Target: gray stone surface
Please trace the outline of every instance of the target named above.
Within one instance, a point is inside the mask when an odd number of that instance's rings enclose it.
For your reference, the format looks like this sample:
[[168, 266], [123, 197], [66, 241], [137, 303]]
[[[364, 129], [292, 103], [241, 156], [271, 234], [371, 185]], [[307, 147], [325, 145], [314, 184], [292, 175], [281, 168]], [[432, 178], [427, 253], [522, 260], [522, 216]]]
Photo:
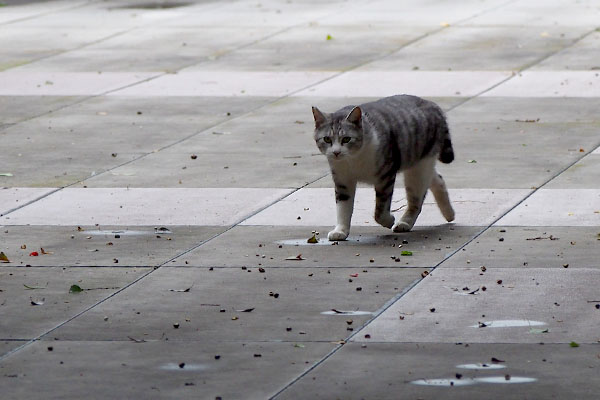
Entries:
[[[2, 266], [0, 270], [1, 281], [0, 286], [0, 308], [2, 312], [2, 321], [0, 333], [0, 340], [13, 339], [34, 339], [76, 316], [110, 295], [139, 278], [150, 270], [149, 268], [71, 268], [67, 267], [27, 268], [8, 267]], [[77, 285], [85, 290], [78, 293], [70, 293], [71, 285]]]
[[[128, 336], [150, 340], [188, 341], [289, 342], [334, 342], [348, 338], [353, 331], [347, 328], [357, 329], [371, 319], [371, 315], [320, 314], [331, 310], [375, 312], [390, 299], [421, 277], [421, 269], [318, 268], [304, 267], [265, 268], [261, 273], [257, 267], [244, 268], [196, 268], [190, 266], [177, 268], [161, 268], [128, 289], [46, 336], [60, 340], [128, 340]], [[350, 277], [357, 272], [359, 277]]]
[[[176, 256], [224, 231], [223, 227], [203, 227], [169, 226], [166, 234], [154, 227], [94, 226], [39, 226], [35, 227], [23, 226], [10, 226], [0, 227], [1, 249], [12, 262], [6, 265], [17, 266], [52, 267], [66, 266], [83, 267], [94, 266], [119, 267], [159, 266]], [[34, 251], [38, 252], [39, 256], [29, 256]], [[42, 254], [41, 248], [48, 252], [53, 254]], [[156, 228], [166, 228], [161, 225]], [[0, 264], [1, 269], [6, 264]]]
[[[415, 399], [422, 398], [466, 399], [489, 398], [515, 399], [547, 397], [562, 398], [595, 399], [600, 386], [595, 377], [600, 364], [596, 345], [582, 345], [578, 348], [570, 348], [568, 344], [550, 345], [495, 344], [491, 345], [471, 344], [388, 344], [372, 343], [363, 347], [359, 344], [352, 343], [345, 346], [322, 364], [279, 395], [276, 399], [294, 399], [298, 398], [327, 399], [332, 392], [341, 398]], [[460, 368], [463, 364], [485, 364], [493, 367], [476, 370]], [[494, 383], [474, 382], [470, 380], [496, 377]], [[534, 378], [534, 383], [517, 383], [520, 378]], [[429, 380], [430, 386], [412, 384], [413, 381]], [[501, 363], [492, 363], [492, 358], [499, 359]], [[503, 367], [499, 369], [491, 369], [497, 366]], [[435, 387], [435, 383], [445, 384]]]
[[[152, 341], [140, 343], [129, 340], [124, 342], [100, 341], [42, 341], [30, 346], [18, 356], [11, 356], [0, 365], [0, 383], [7, 398], [55, 399], [81, 397], [92, 399], [113, 398], [209, 398], [268, 398], [274, 394], [290, 380], [302, 373], [332, 349], [336, 345], [329, 343], [314, 343], [298, 344], [297, 348], [294, 342], [284, 343], [235, 343], [204, 341]], [[97, 362], [100, 354], [105, 355], [103, 362]]]
[[[421, 227], [405, 234], [396, 234], [382, 227], [354, 227], [350, 239], [344, 242], [329, 242], [326, 237], [332, 226], [296, 227], [279, 227], [239, 226], [227, 232], [216, 239], [177, 259], [172, 265], [183, 266], [185, 262], [195, 266], [240, 267], [244, 266], [249, 267], [314, 268], [354, 267], [358, 269], [365, 268], [392, 267], [429, 268], [434, 266], [465, 243], [479, 230], [475, 227], [455, 227], [449, 225], [440, 227]], [[310, 244], [306, 242], [312, 236], [312, 231], [320, 232], [318, 244]], [[291, 261], [284, 259], [302, 254], [303, 261]], [[412, 251], [412, 256], [402, 256], [402, 251]]]
[[526, 270], [530, 268], [599, 268], [598, 261], [589, 257], [596, 252], [600, 243], [598, 239], [599, 228], [595, 227], [516, 227], [494, 226], [465, 247], [462, 251], [458, 252], [445, 267], [459, 268], [487, 266], [485, 268], [510, 268]]
[[[590, 0], [468, 0], [460, 2], [337, 1], [123, 1], [12, 0], [0, 12], [0, 226], [0, 398], [187, 398], [228, 399], [303, 398], [597, 399], [599, 272], [598, 273], [600, 79], [597, 62], [600, 7]], [[434, 99], [447, 113], [457, 160], [441, 166], [458, 217], [448, 225], [429, 199], [413, 232], [395, 236], [373, 222], [373, 190], [360, 185], [350, 241], [305, 243], [315, 229], [324, 237], [334, 223], [334, 198], [327, 162], [313, 143], [311, 105], [328, 111], [402, 92]], [[393, 207], [399, 213], [405, 204], [400, 178]], [[465, 369], [459, 365], [483, 363], [505, 368]], [[67, 292], [73, 283], [87, 290], [75, 295]]]

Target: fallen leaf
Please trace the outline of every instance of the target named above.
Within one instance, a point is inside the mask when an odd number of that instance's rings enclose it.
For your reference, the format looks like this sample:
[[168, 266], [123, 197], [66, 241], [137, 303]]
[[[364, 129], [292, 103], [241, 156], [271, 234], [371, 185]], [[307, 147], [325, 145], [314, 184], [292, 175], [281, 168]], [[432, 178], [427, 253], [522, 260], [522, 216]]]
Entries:
[[503, 363], [506, 361], [498, 359], [494, 357], [492, 357], [491, 360], [492, 363]]
[[245, 309], [235, 310], [238, 312], [242, 312], [247, 313], [251, 312], [256, 308], [249, 308]]
[[29, 290], [44, 289], [46, 288], [44, 287], [37, 287], [31, 286], [24, 284], [22, 285], [26, 288], [25, 289]]
[[45, 255], [51, 255], [55, 253], [51, 251], [47, 251], [43, 248], [39, 248], [41, 249], [41, 253]]
[[296, 343], [294, 345], [295, 348], [305, 348], [305, 345]]
[[188, 287], [190, 288], [182, 289], [169, 289], [169, 291], [176, 292], [186, 292], [184, 293], [190, 292], [190, 291], [192, 287]]
[[548, 333], [549, 331], [549, 329], [547, 328], [543, 329], [531, 328], [530, 331], [531, 334], [537, 334]]
[[570, 342], [569, 346], [573, 348], [579, 347], [579, 344], [573, 341], [571, 342]]
[[471, 159], [466, 162], [468, 163], [477, 163], [477, 161], [473, 159]]
[[303, 258], [301, 254], [298, 254], [298, 255], [294, 257], [294, 256], [287, 257], [285, 260], [292, 260], [294, 261], [305, 260], [305, 258]]
[[411, 251], [402, 251], [401, 254], [403, 256], [412, 256], [413, 254], [413, 252]]
[[333, 39], [333, 37], [332, 36], [328, 34], [326, 38], [327, 41], [328, 39], [328, 41]]
[[307, 243], [314, 244], [318, 243], [320, 241], [316, 238], [316, 234], [313, 234], [312, 237], [310, 237], [307, 241]]
[[73, 286], [72, 284], [69, 290], [69, 293], [79, 293], [83, 291], [83, 289], [79, 286], [75, 284]]
[[11, 262], [5, 254], [4, 252], [0, 252], [0, 262], [5, 263], [9, 263]]

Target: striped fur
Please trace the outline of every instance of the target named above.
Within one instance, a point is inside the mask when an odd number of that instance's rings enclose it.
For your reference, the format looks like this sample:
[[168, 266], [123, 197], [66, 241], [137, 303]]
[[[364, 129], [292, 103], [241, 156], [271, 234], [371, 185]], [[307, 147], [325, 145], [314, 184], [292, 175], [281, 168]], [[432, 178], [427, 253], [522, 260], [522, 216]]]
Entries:
[[[448, 127], [443, 111], [434, 103], [414, 96], [399, 95], [356, 106], [347, 106], [331, 114], [326, 114], [313, 107], [313, 115], [315, 119], [315, 140], [319, 149], [328, 158], [335, 187], [337, 210], [337, 225], [329, 234], [329, 240], [343, 240], [348, 237], [357, 181], [373, 184], [376, 193], [375, 220], [381, 225], [397, 232], [408, 231], [412, 228], [420, 212], [427, 189], [431, 189], [443, 215], [449, 221], [455, 219], [443, 178], [435, 170], [436, 158], [443, 163], [453, 162], [454, 155]], [[390, 210], [396, 175], [400, 170], [404, 172], [407, 203], [407, 210], [397, 224]]]

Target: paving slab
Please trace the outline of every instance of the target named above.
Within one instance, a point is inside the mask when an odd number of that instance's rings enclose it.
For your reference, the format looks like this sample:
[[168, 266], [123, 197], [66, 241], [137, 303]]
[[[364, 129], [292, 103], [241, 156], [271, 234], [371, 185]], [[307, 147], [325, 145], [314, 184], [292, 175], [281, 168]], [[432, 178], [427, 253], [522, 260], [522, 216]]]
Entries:
[[512, 78], [481, 95], [485, 97], [489, 96], [504, 97], [525, 97], [529, 98], [546, 97], [584, 97], [596, 98], [600, 97], [600, 72], [596, 71], [522, 71]]
[[[433, 71], [465, 70], [470, 71], [516, 71], [525, 68], [539, 60], [564, 48], [590, 29], [585, 27], [573, 30], [565, 29], [561, 26], [553, 27], [475, 26], [458, 25], [449, 27], [433, 35], [428, 36], [405, 47], [390, 56], [365, 65], [361, 70], [376, 71], [418, 70]], [[486, 57], [480, 57], [483, 52]]]
[[183, 342], [165, 341], [139, 343], [129, 342], [50, 342], [42, 341], [29, 346], [24, 350], [4, 360], [0, 368], [0, 383], [7, 398], [55, 399], [81, 397], [93, 399], [114, 398], [135, 398], [141, 396], [145, 398], [233, 398], [262, 399], [270, 397], [291, 380], [314, 364], [335, 345], [328, 343], [307, 343], [295, 348], [293, 343], [243, 343]]
[[[224, 231], [225, 227], [155, 226], [132, 227], [122, 226], [45, 226], [0, 226], [0, 250], [4, 252], [12, 263], [1, 264], [0, 269], [4, 266], [60, 266], [85, 267], [90, 266], [111, 267], [159, 266], [176, 256]], [[29, 256], [35, 250], [39, 256]], [[43, 254], [41, 248], [52, 254]]]
[[0, 129], [33, 118], [40, 116], [47, 113], [56, 111], [80, 101], [84, 98], [77, 96], [0, 96], [0, 105], [2, 110], [0, 114]]
[[[421, 270], [396, 268], [370, 270], [365, 274], [361, 268], [337, 268], [329, 270], [321, 268], [266, 268], [263, 274], [256, 268], [196, 268], [188, 267], [161, 268], [131, 287], [50, 334], [47, 339], [72, 340], [112, 340], [127, 341], [129, 337], [148, 340], [191, 341], [282, 341], [287, 342], [324, 341], [328, 342], [346, 339], [353, 332], [347, 328], [357, 329], [372, 317], [371, 313], [376, 311], [390, 299], [421, 277]], [[363, 311], [358, 316], [342, 312]], [[358, 273], [359, 277], [350, 282], [352, 273]], [[343, 311], [336, 314], [332, 309]]]
[[[191, 225], [226, 226], [235, 224], [290, 193], [288, 189], [245, 189], [227, 188], [219, 189], [171, 188], [167, 190], [155, 188], [66, 188], [1, 218], [1, 222], [6, 225], [50, 225], [61, 226], [96, 225], [154, 226]], [[55, 213], [47, 213], [50, 208]]]
[[[184, 71], [212, 70], [247, 71], [342, 71], [354, 68], [378, 58], [383, 54], [390, 53], [429, 32], [432, 28], [396, 25], [398, 24], [378, 25], [348, 23], [344, 25], [321, 22], [312, 22], [293, 28], [267, 38], [251, 45], [219, 57], [213, 62], [190, 67]], [[363, 46], [357, 47], [356, 42], [361, 42]]]
[[509, 226], [600, 226], [600, 189], [540, 189], [533, 194], [509, 213], [497, 222], [498, 225]]
[[287, 72], [251, 71], [246, 72], [224, 71], [216, 69], [209, 71], [186, 71], [175, 74], [167, 74], [156, 79], [125, 88], [114, 92], [109, 95], [114, 96], [216, 96], [247, 97], [251, 96], [266, 97], [280, 97], [289, 95], [307, 87], [320, 82], [332, 76], [332, 72], [291, 71]]
[[594, 254], [598, 250], [600, 229], [596, 227], [562, 227], [500, 226], [496, 225], [470, 243], [461, 251], [452, 257], [451, 261], [445, 264], [443, 268], [462, 268], [466, 267], [507, 268], [523, 270], [530, 268], [599, 268], [600, 264], [597, 259], [590, 258], [590, 254]]
[[[385, 228], [367, 227], [360, 226], [353, 229], [348, 240], [340, 242], [329, 242], [326, 237], [328, 232], [334, 226], [307, 226], [299, 227], [271, 225], [267, 227], [261, 226], [238, 226], [167, 265], [184, 266], [246, 267], [251, 268], [267, 267], [294, 268], [321, 268], [354, 267], [362, 270], [381, 267], [407, 267], [425, 269], [432, 267], [469, 240], [481, 228], [447, 225], [436, 227], [418, 227], [409, 233], [395, 234]], [[307, 240], [313, 236], [312, 231], [321, 232], [317, 237], [318, 243], [308, 244]], [[304, 260], [285, 260], [300, 255]], [[411, 251], [412, 255], [401, 256], [402, 251]]]
[[66, 72], [26, 71], [8, 70], [0, 72], [0, 95], [5, 96], [89, 96], [98, 95], [144, 81], [158, 75], [157, 73], [141, 72]]
[[[19, 70], [36, 71], [90, 71], [119, 72], [160, 71], [172, 73], [189, 66], [214, 60], [241, 47], [251, 44], [276, 33], [280, 29], [273, 27], [250, 27], [244, 30], [229, 27], [206, 27], [200, 26], [176, 27], [151, 25], [150, 27], [141, 27], [124, 31], [110, 36], [76, 49], [58, 54], [35, 63], [24, 66]], [[71, 34], [77, 34], [77, 29], [70, 28]], [[212, 40], [205, 40], [208, 36]]]
[[544, 60], [531, 68], [533, 70], [596, 70], [600, 69], [600, 64], [594, 54], [595, 49], [600, 45], [600, 31], [595, 31], [572, 45]]
[[[98, 97], [70, 107], [66, 109], [21, 123], [6, 129], [1, 134], [3, 140], [7, 140], [11, 149], [4, 157], [6, 164], [12, 166], [10, 186], [66, 186], [124, 164], [150, 153], [156, 152], [217, 124], [245, 113], [249, 110], [264, 104], [268, 99], [254, 97], [251, 101], [220, 98], [172, 98], [167, 101], [164, 97], [147, 99], [135, 98], [116, 98]], [[155, 175], [147, 171], [159, 173], [163, 165], [154, 165], [144, 171], [133, 171], [135, 175], [148, 177], [150, 182], [155, 181]], [[177, 169], [187, 166], [184, 161], [193, 162], [190, 158], [193, 153], [186, 152]], [[107, 180], [117, 179], [119, 173], [129, 174], [133, 172], [125, 170], [121, 172], [115, 171], [108, 174]], [[171, 186], [180, 186], [177, 179], [170, 179]], [[36, 164], [23, 161], [26, 159], [36, 160]], [[173, 163], [171, 159], [164, 163]]]
[[27, 342], [27, 340], [7, 340], [3, 341], [0, 341], [0, 357], [16, 349]]
[[[388, 344], [372, 343], [363, 348], [360, 344], [350, 343], [278, 396], [275, 399], [293, 399], [297, 398], [328, 399], [334, 396], [341, 398], [414, 399], [457, 399], [492, 398], [512, 399], [535, 398], [548, 395], [557, 398], [595, 399], [600, 386], [595, 378], [600, 364], [597, 345], [581, 345], [580, 349], [562, 345], [480, 344], [457, 345], [453, 344]], [[491, 363], [492, 358], [503, 361], [499, 363]]]
[[[305, 188], [297, 191], [279, 202], [244, 221], [242, 225], [265, 225], [305, 227], [329, 225], [333, 227], [336, 223], [335, 198], [334, 188]], [[453, 224], [464, 226], [486, 226], [492, 223], [530, 192], [525, 189], [449, 189], [449, 195], [456, 213], [456, 219]], [[356, 192], [352, 226], [378, 226], [373, 217], [375, 198], [375, 190], [368, 188], [358, 188]], [[415, 226], [442, 226], [448, 224], [441, 214], [431, 194], [427, 193], [423, 208]], [[399, 217], [406, 204], [404, 191], [400, 189], [395, 191], [392, 201], [392, 209]], [[383, 232], [390, 232], [382, 227]]]
[[[50, 193], [56, 189], [48, 188], [16, 188], [2, 187], [0, 190], [0, 216], [4, 215], [15, 208], [21, 207]], [[10, 177], [0, 177], [8, 183]], [[3, 183], [1, 179], [0, 183]]]
[[357, 70], [341, 74], [317, 85], [293, 94], [297, 96], [330, 96], [353, 97], [383, 97], [406, 93], [424, 97], [469, 97], [474, 96], [491, 88], [505, 80], [511, 76], [511, 72], [501, 71], [377, 71], [377, 81], [372, 81], [373, 71]]
[[457, 342], [478, 343], [564, 343], [568, 344], [572, 341], [584, 343], [596, 343], [600, 338], [595, 324], [590, 322], [598, 319], [596, 282], [600, 282], [600, 271], [597, 267], [572, 269], [528, 268], [515, 269], [503, 268], [489, 268], [483, 273], [479, 267], [459, 269], [441, 267], [431, 273], [413, 289], [379, 316], [353, 339], [358, 342], [412, 342], [451, 343]]
[[86, 3], [85, 1], [80, 1], [76, 2], [63, 0], [64, 1], [42, 2], [37, 2], [37, 4], [19, 4], [19, 7], [13, 7], [5, 6], [0, 14], [0, 24], [9, 24], [24, 21], [22, 20], [32, 19], [47, 14], [64, 11], [74, 7], [78, 7]]
[[544, 187], [548, 189], [600, 189], [600, 151], [597, 149], [589, 154], [573, 165], [550, 182]]
[[[0, 340], [13, 339], [34, 339], [77, 315], [101, 300], [109, 296], [149, 271], [149, 268], [74, 268], [62, 267], [30, 268], [8, 267], [3, 265], [0, 269], [0, 281], [0, 308], [3, 315], [0, 327]], [[86, 290], [80, 293], [69, 293], [70, 285], [77, 285]]]

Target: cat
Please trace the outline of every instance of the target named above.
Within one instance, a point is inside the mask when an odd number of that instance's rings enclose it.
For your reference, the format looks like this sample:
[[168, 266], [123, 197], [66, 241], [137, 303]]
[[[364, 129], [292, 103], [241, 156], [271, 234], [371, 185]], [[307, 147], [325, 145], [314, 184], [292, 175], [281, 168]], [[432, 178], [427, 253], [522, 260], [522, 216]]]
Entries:
[[[431, 189], [442, 214], [448, 222], [454, 221], [455, 214], [450, 202], [445, 182], [435, 169], [436, 158], [444, 163], [451, 163], [455, 157], [446, 118], [439, 106], [430, 101], [412, 95], [397, 95], [356, 106], [346, 106], [331, 114], [324, 113], [315, 107], [312, 108], [315, 124], [314, 138], [321, 153], [327, 157], [335, 187], [335, 194], [337, 213], [337, 226], [327, 234], [330, 241], [344, 241], [349, 235], [357, 182], [373, 184], [376, 195], [374, 218], [377, 223], [396, 232], [406, 232], [412, 229], [421, 210], [427, 189]], [[390, 211], [395, 179], [400, 170], [404, 173], [407, 204], [407, 209], [397, 223]]]

